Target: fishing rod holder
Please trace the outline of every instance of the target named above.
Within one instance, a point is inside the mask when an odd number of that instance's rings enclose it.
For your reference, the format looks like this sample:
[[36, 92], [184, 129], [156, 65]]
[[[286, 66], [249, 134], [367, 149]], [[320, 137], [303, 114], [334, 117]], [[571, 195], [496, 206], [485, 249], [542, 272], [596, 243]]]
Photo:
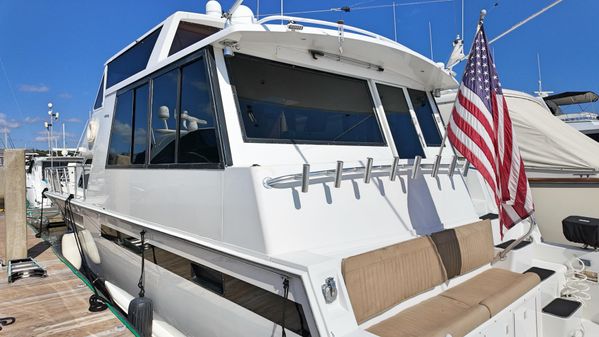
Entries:
[[[367, 158], [365, 166], [355, 167], [345, 167], [344, 161], [337, 161], [334, 169], [311, 171], [310, 164], [303, 164], [301, 173], [283, 175], [276, 177], [266, 177], [263, 181], [263, 186], [268, 189], [274, 188], [277, 189], [300, 187], [303, 193], [308, 193], [310, 184], [316, 184], [332, 182], [335, 188], [340, 188], [343, 180], [350, 180], [361, 179], [367, 184], [371, 182], [372, 178], [379, 177], [389, 177], [390, 181], [395, 181], [398, 174], [403, 174], [415, 180], [422, 171], [432, 172], [435, 164], [421, 164], [422, 157], [416, 156], [412, 163], [399, 164], [399, 157], [394, 157], [391, 165], [373, 165], [373, 158]], [[438, 172], [446, 173], [450, 176], [462, 170], [457, 168], [458, 162], [458, 158], [454, 155], [450, 164], [439, 164], [437, 168]]]

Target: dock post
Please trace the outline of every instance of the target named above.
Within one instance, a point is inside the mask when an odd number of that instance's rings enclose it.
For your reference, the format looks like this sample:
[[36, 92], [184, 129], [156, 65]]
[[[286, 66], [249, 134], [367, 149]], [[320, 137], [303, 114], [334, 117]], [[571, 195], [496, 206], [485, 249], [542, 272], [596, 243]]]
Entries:
[[5, 184], [4, 188], [5, 206], [5, 255], [4, 257], [5, 261], [23, 259], [27, 257], [27, 248], [26, 205], [25, 162], [25, 151], [22, 149], [16, 149], [12, 150], [6, 149], [4, 153], [4, 164]]

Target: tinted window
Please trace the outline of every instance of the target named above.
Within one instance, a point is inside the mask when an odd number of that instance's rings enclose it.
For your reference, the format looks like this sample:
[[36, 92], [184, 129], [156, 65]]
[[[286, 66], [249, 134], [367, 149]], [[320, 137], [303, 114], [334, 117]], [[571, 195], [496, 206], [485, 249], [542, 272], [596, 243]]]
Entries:
[[94, 110], [99, 108], [102, 107], [103, 103], [104, 89], [104, 78], [103, 76], [100, 85], [95, 102], [94, 106]]
[[384, 145], [384, 140], [374, 110], [368, 86], [366, 81], [316, 71], [260, 59], [239, 54], [228, 60], [229, 73], [235, 87], [246, 137], [254, 141], [307, 143]]
[[151, 156], [150, 163], [156, 164], [165, 163], [175, 163], [175, 153], [177, 101], [177, 94], [179, 69], [174, 69], [158, 77], [153, 81], [152, 112]]
[[117, 99], [115, 113], [111, 133], [107, 165], [130, 165], [132, 126], [133, 102], [133, 93], [131, 90], [117, 96]]
[[124, 80], [146, 68], [148, 61], [161, 29], [160, 28], [155, 31], [110, 62], [108, 65], [107, 87], [110, 87]]
[[424, 157], [424, 152], [411, 117], [407, 101], [404, 94], [403, 89], [379, 84], [377, 84], [377, 89], [379, 93], [397, 150], [400, 158], [413, 158], [418, 155]]
[[135, 89], [134, 114], [134, 126], [133, 143], [132, 164], [144, 164], [147, 150], [147, 121], [148, 111], [149, 85], [145, 84]]
[[408, 89], [408, 92], [414, 109], [427, 146], [440, 146], [441, 142], [441, 138], [439, 132], [434, 116], [434, 112], [430, 104], [427, 94], [423, 91]]
[[218, 28], [197, 24], [181, 21], [178, 27], [169, 52], [169, 56], [199, 41], [203, 39], [208, 36], [213, 34], [219, 30]]
[[211, 88], [208, 82], [207, 70], [203, 58], [202, 58], [182, 68], [181, 101], [180, 134], [178, 163], [217, 163], [220, 161], [216, 135], [216, 130], [211, 93]]

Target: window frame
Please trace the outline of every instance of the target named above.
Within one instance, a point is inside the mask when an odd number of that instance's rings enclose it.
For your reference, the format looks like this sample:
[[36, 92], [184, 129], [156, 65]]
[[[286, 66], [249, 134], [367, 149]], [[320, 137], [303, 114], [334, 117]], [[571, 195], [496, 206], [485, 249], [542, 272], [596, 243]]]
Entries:
[[[106, 73], [107, 72], [103, 71], [101, 79], [100, 85], [96, 94], [96, 98], [93, 105], [92, 111], [96, 111], [102, 109], [104, 106], [105, 97], [106, 89], [105, 85], [106, 81], [105, 79], [106, 77]], [[96, 102], [97, 104], [99, 98], [100, 104], [97, 108], [96, 106]], [[101, 90], [102, 94], [103, 95], [99, 95]]]
[[236, 53], [237, 54], [256, 59], [269, 64], [274, 64], [281, 65], [292, 68], [299, 69], [312, 73], [324, 74], [329, 76], [338, 77], [354, 80], [363, 81], [369, 97], [372, 108], [372, 113], [377, 123], [381, 137], [382, 143], [362, 142], [326, 141], [320, 141], [306, 140], [296, 141], [289, 139], [257, 138], [247, 136], [245, 125], [243, 118], [236, 85], [229, 64], [229, 60], [225, 59], [228, 79], [233, 93], [237, 117], [239, 121], [242, 135], [244, 143], [258, 144], [311, 145], [340, 146], [388, 147], [388, 141], [381, 121], [377, 112], [376, 104], [368, 79], [359, 77], [354, 77], [342, 74], [326, 71], [319, 70], [284, 62], [276, 61], [248, 54]]
[[[118, 96], [128, 91], [133, 90], [147, 83], [149, 86], [149, 93], [147, 119], [147, 126], [146, 157], [144, 164], [116, 165], [112, 165], [108, 164], [108, 150], [107, 151], [105, 166], [106, 169], [137, 169], [141, 168], [152, 169], [223, 169], [227, 166], [232, 166], [232, 159], [226, 131], [226, 126], [224, 116], [224, 111], [218, 83], [217, 72], [214, 57], [214, 52], [211, 46], [207, 46], [199, 50], [186, 56], [155, 71], [145, 77], [126, 86], [116, 91], [116, 97], [112, 114], [112, 120], [108, 146], [109, 150], [112, 139], [112, 134], [115, 120], [114, 115], [116, 111]], [[177, 123], [175, 146], [175, 163], [169, 163], [151, 164], [151, 144], [152, 110], [154, 86], [154, 79], [175, 69], [178, 69], [178, 76], [176, 109], [180, 112], [181, 96], [181, 83], [182, 79], [181, 72], [183, 67], [196, 61], [202, 58], [206, 70], [207, 82], [210, 87], [211, 103], [213, 107], [216, 141], [220, 159], [220, 163], [177, 163], [179, 146], [180, 127], [180, 123]], [[133, 102], [135, 108], [135, 96]], [[132, 115], [132, 120], [136, 116]]]

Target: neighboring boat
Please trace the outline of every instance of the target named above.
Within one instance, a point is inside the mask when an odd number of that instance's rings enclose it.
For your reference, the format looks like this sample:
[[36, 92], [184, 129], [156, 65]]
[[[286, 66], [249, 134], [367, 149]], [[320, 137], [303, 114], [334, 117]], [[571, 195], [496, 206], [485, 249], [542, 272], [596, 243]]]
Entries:
[[[432, 336], [562, 336], [583, 329], [588, 336], [599, 335], [599, 301], [587, 301], [583, 309], [571, 307], [562, 319], [541, 311], [564, 290], [565, 264], [578, 256], [592, 262], [591, 271], [599, 264], [599, 253], [543, 244], [536, 229], [533, 241], [490, 267], [500, 239], [489, 220], [482, 221], [450, 147], [446, 146], [440, 166], [434, 167], [444, 128], [431, 93], [458, 86], [450, 74], [432, 61], [385, 37], [340, 23], [273, 15], [256, 22], [250, 9], [237, 3], [231, 13], [223, 13], [215, 0], [207, 2], [207, 14], [176, 12], [107, 61], [93, 113], [88, 125], [88, 148], [94, 156], [84, 193], [70, 196], [71, 176], [61, 182], [56, 168], [45, 169], [52, 182], [48, 197], [61, 208], [75, 235], [63, 237], [63, 254], [76, 266], [93, 270], [93, 285], [103, 284], [115, 304], [126, 312], [138, 290], [142, 252], [145, 256], [145, 296], [153, 300], [153, 336]], [[506, 239], [527, 233], [526, 220], [507, 233]]]
[[593, 92], [588, 91], [586, 92], [566, 92], [549, 96], [543, 98], [552, 113], [560, 119], [584, 134], [596, 141], [599, 142], [599, 114], [592, 112], [583, 112], [567, 113], [562, 110], [562, 107], [575, 104], [580, 106], [582, 104], [598, 102], [599, 96]]
[[[570, 244], [562, 232], [562, 220], [571, 215], [581, 215], [599, 218], [599, 209], [596, 203], [599, 198], [599, 143], [595, 142], [553, 115], [547, 104], [547, 98], [534, 97], [522, 92], [511, 90], [504, 90], [505, 95], [519, 145], [535, 200], [536, 216], [545, 241]], [[455, 97], [455, 91], [446, 91], [437, 101], [443, 120], [447, 122]]]
[[[42, 207], [42, 202], [47, 210], [52, 204], [50, 200], [42, 197], [42, 192], [50, 187], [50, 180], [48, 176], [47, 168], [60, 168], [63, 174], [75, 174], [75, 167], [82, 167], [85, 162], [85, 158], [76, 156], [40, 156], [29, 154], [26, 164], [26, 196], [29, 208], [37, 209]], [[73, 182], [77, 179], [71, 178], [70, 181]], [[74, 191], [75, 186], [69, 186]], [[58, 169], [51, 172], [54, 173], [58, 172]], [[64, 185], [65, 178], [62, 179]]]

